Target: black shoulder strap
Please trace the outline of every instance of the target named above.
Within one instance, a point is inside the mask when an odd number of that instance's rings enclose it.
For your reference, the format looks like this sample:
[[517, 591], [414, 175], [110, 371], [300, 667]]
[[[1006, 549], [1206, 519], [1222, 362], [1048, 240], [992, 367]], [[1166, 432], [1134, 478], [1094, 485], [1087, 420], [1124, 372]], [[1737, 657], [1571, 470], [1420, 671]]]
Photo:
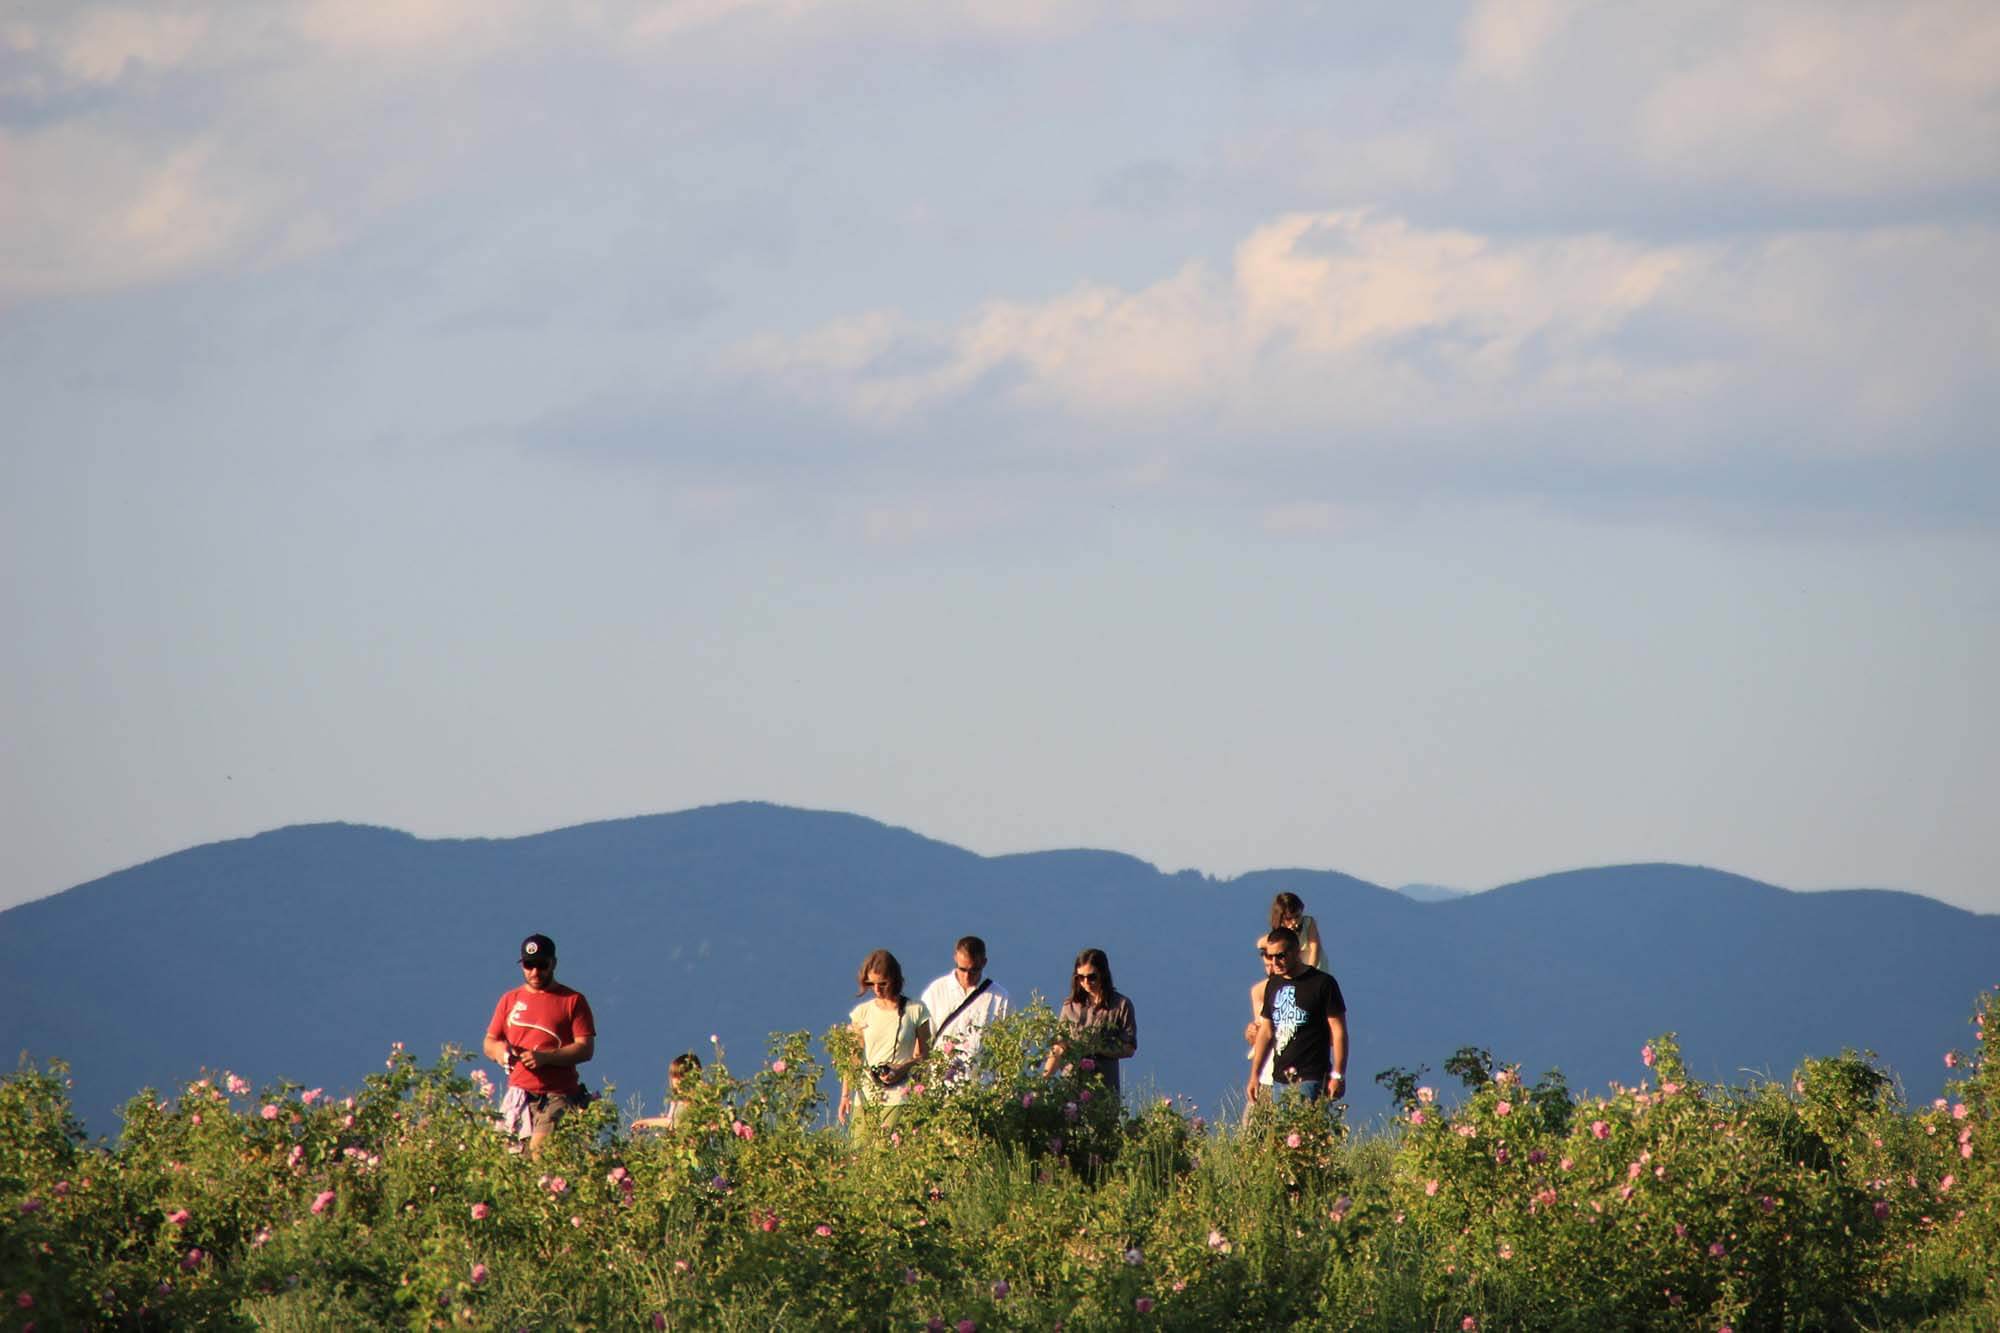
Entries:
[[940, 1037], [947, 1026], [964, 1012], [968, 1006], [992, 985], [991, 978], [986, 978], [957, 1005], [946, 1018], [933, 1029], [933, 1039]]

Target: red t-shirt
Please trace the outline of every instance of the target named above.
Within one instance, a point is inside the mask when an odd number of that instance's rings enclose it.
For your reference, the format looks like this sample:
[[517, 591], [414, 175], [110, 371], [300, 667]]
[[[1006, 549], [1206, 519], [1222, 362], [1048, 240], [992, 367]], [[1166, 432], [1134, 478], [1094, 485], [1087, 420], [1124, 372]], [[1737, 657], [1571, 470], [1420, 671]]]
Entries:
[[[579, 992], [557, 983], [551, 983], [539, 992], [522, 985], [500, 996], [486, 1034], [521, 1049], [551, 1050], [595, 1035], [594, 1018], [587, 1000]], [[534, 1093], [574, 1093], [580, 1088], [580, 1078], [573, 1065], [530, 1070], [517, 1061], [509, 1073], [509, 1085]]]

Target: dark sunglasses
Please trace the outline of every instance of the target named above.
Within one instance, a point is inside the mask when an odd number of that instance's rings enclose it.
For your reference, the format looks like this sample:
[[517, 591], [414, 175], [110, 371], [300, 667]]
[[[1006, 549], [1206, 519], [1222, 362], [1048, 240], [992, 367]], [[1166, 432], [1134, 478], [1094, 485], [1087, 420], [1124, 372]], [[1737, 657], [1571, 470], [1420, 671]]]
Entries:
[[1281, 960], [1289, 956], [1291, 950], [1280, 950], [1275, 952], [1259, 950], [1260, 956], [1265, 959], [1275, 961]]

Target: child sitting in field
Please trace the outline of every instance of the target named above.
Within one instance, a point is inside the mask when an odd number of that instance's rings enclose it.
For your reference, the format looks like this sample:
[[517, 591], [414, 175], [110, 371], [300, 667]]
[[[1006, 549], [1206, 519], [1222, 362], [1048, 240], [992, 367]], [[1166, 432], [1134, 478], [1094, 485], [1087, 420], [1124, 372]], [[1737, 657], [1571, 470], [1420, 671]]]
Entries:
[[691, 1051], [678, 1055], [671, 1063], [669, 1073], [669, 1103], [664, 1116], [635, 1119], [630, 1127], [635, 1130], [676, 1128], [685, 1104], [678, 1095], [684, 1078], [700, 1070], [702, 1066], [698, 1057]]

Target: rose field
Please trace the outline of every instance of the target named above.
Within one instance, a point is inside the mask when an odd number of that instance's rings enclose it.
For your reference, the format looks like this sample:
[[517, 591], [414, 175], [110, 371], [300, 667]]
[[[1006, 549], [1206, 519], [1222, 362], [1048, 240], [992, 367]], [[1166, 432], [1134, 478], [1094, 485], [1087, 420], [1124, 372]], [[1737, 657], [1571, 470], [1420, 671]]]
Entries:
[[829, 1123], [823, 1077], [856, 1059], [846, 1032], [782, 1034], [748, 1074], [711, 1053], [677, 1130], [631, 1132], [610, 1098], [568, 1118], [538, 1159], [513, 1153], [493, 1127], [497, 1104], [488, 1074], [456, 1050], [427, 1067], [400, 1050], [351, 1097], [283, 1084], [256, 1090], [226, 1071], [130, 1100], [116, 1142], [87, 1143], [69, 1109], [62, 1066], [23, 1069], [0, 1083], [0, 1327], [903, 1329], [1484, 1328], [1836, 1329], [2000, 1327], [2000, 1177], [1993, 1154], [2000, 1085], [1987, 1045], [2000, 1005], [1980, 996], [1946, 1099], [1905, 1107], [1890, 1076], [1854, 1053], [1805, 1060], [1791, 1079], [1730, 1088], [1689, 1079], [1671, 1035], [1634, 1043], [1633, 1086], [1576, 1096], [1552, 1073], [1533, 1082], [1479, 1050], [1454, 1056], [1448, 1092], [1423, 1085], [1423, 1070], [1383, 1074], [1402, 1112], [1363, 1132], [1301, 1104], [1260, 1107], [1247, 1124], [1207, 1122], [1183, 1101], [1108, 1097], [1084, 1053], [1052, 1078], [1039, 1074], [1054, 1018], [1040, 1005], [993, 1028], [978, 1059], [982, 1074], [946, 1091], [934, 1059], [894, 1133], [860, 1146]]

